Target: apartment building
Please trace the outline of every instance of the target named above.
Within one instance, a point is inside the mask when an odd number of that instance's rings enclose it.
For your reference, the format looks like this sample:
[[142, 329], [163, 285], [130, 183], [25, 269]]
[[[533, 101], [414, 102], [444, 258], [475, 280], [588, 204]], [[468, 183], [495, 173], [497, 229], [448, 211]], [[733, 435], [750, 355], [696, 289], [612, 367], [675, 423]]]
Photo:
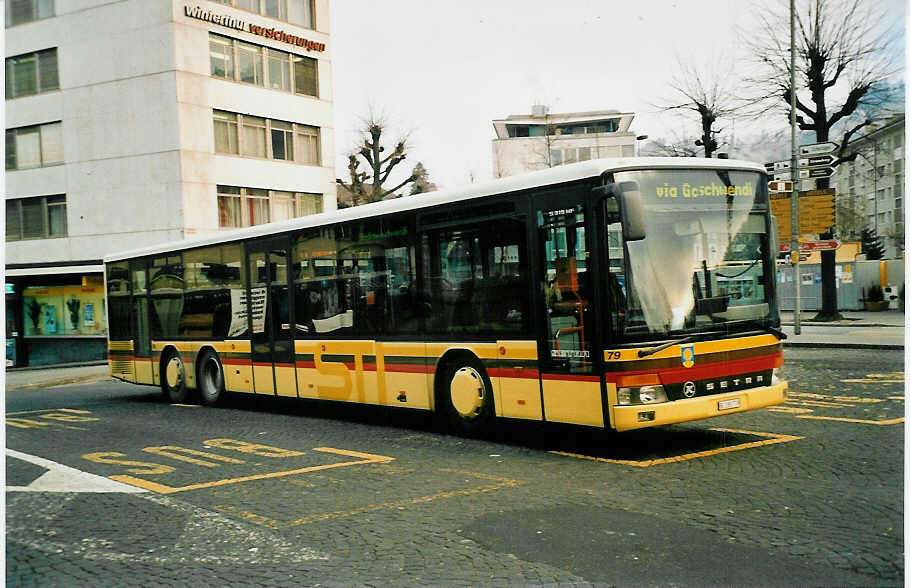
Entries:
[[905, 133], [904, 114], [890, 118], [879, 126], [852, 140], [847, 146], [847, 154], [857, 153], [856, 160], [837, 166], [835, 175], [837, 191], [837, 221], [839, 237], [849, 240], [858, 240], [863, 228], [873, 229], [886, 247], [885, 258], [900, 258], [904, 250], [904, 197], [905, 177], [904, 173]]
[[496, 137], [492, 143], [493, 175], [499, 178], [575, 162], [606, 157], [631, 157], [636, 155], [635, 134], [629, 130], [635, 114], [612, 110], [572, 113], [549, 113], [547, 106], [535, 105], [530, 114], [510, 115], [504, 119], [493, 120]]
[[109, 253], [335, 209], [333, 115], [328, 0], [6, 0], [6, 322], [8, 366], [53, 364], [105, 358], [107, 329], [101, 259]]

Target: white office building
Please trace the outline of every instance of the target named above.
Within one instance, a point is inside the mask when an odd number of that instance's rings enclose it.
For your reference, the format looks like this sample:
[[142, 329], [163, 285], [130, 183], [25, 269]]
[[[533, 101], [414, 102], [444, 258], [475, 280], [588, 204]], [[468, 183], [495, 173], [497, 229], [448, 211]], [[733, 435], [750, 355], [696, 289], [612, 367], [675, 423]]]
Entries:
[[493, 124], [496, 136], [492, 143], [493, 176], [500, 178], [574, 162], [606, 157], [630, 157], [636, 155], [635, 141], [637, 135], [629, 130], [635, 114], [613, 110], [573, 113], [549, 113], [547, 106], [535, 105], [530, 114], [510, 115], [504, 119], [494, 120]]
[[7, 365], [41, 365], [106, 357], [106, 326], [101, 258], [109, 253], [335, 209], [332, 83], [328, 0], [6, 0], [6, 12], [6, 297]]

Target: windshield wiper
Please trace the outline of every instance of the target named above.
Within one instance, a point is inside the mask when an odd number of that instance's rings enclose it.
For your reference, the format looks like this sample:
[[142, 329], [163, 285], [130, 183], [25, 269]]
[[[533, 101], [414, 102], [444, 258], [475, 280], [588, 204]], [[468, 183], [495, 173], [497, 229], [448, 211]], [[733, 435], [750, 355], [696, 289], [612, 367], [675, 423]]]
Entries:
[[771, 326], [766, 325], [759, 321], [751, 321], [750, 324], [753, 325], [762, 330], [777, 337], [777, 338], [782, 340], [788, 337], [786, 333], [781, 330]]
[[673, 346], [695, 341], [710, 336], [715, 336], [720, 333], [715, 332], [708, 333], [700, 333], [687, 336], [680, 339], [676, 339], [655, 347], [648, 349], [642, 349], [638, 351], [638, 357], [641, 358], [646, 357]]

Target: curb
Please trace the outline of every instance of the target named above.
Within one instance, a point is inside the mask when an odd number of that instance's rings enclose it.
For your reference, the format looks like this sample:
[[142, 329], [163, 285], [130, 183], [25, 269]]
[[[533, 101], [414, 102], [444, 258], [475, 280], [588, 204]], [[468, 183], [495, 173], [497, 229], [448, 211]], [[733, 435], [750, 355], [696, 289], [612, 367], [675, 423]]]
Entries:
[[56, 364], [31, 366], [17, 367], [7, 367], [5, 371], [8, 373], [22, 372], [44, 370], [50, 370], [63, 368], [86, 367], [106, 365], [108, 364], [108, 359], [91, 361]]

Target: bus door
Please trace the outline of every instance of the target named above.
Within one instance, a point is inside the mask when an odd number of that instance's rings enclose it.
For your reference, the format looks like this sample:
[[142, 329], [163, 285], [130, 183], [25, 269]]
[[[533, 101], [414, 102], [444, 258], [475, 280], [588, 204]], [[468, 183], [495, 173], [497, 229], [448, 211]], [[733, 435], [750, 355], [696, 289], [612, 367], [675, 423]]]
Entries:
[[256, 393], [296, 396], [296, 378], [294, 366], [294, 350], [291, 331], [292, 313], [288, 284], [289, 242], [287, 237], [275, 237], [248, 243], [246, 248], [249, 280], [248, 301], [248, 315], [251, 337], [251, 358], [253, 363], [254, 389]]
[[599, 365], [595, 335], [599, 307], [595, 294], [594, 237], [592, 227], [593, 216], [588, 209], [588, 199], [574, 187], [535, 196], [534, 209], [536, 220], [535, 291], [542, 398], [544, 417], [547, 421], [603, 426], [604, 422]]

